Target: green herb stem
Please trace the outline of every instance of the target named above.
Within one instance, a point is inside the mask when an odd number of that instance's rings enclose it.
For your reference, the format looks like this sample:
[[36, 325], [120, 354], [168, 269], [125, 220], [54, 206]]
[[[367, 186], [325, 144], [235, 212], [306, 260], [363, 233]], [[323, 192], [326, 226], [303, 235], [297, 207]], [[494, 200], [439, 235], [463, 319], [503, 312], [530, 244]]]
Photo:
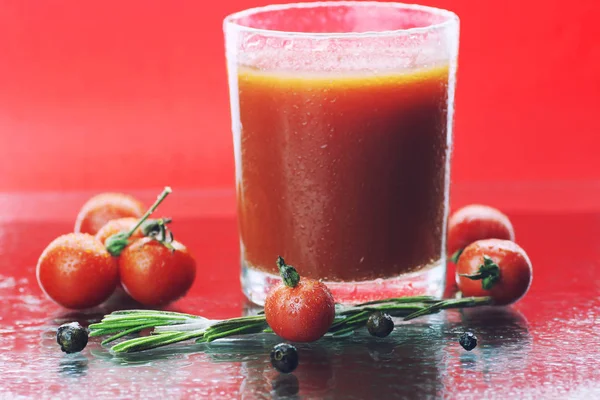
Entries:
[[445, 309], [460, 308], [467, 308], [487, 305], [491, 305], [492, 301], [491, 297], [466, 297], [466, 298], [443, 300], [428, 307], [421, 310], [415, 312], [409, 315], [404, 318], [405, 321], [411, 320], [421, 316], [433, 314]]
[[[211, 320], [198, 316], [173, 312], [145, 310], [125, 310], [106, 315], [101, 322], [89, 326], [91, 336], [113, 335], [103, 341], [103, 345], [128, 335], [136, 333], [145, 329], [154, 328], [152, 335], [129, 339], [114, 345], [110, 350], [116, 354], [136, 352], [160, 347], [196, 338], [196, 343], [204, 343], [232, 336], [266, 332], [272, 332], [268, 325], [264, 314], [220, 320]], [[474, 297], [455, 299], [437, 300], [427, 296], [415, 296], [388, 299], [354, 305], [336, 304], [336, 316], [328, 333], [334, 337], [346, 336], [365, 326], [372, 312], [379, 311], [409, 320], [422, 316], [436, 313], [444, 309], [474, 307], [492, 304], [490, 297]]]
[[129, 329], [123, 330], [119, 333], [110, 337], [109, 338], [104, 340], [104, 341], [100, 344], [105, 345], [129, 334], [136, 333], [146, 329], [152, 328], [156, 325], [152, 324], [149, 324], [145, 325], [140, 325], [133, 327]]
[[404, 303], [415, 303], [424, 302], [433, 303], [441, 301], [432, 296], [404, 296], [406, 297], [389, 298], [382, 300], [378, 300], [361, 303], [355, 306], [360, 307], [370, 305], [375, 305], [387, 303], [393, 303], [397, 304]]
[[218, 332], [214, 332], [207, 330], [204, 335], [204, 341], [209, 342], [222, 338], [235, 335], [246, 334], [259, 333], [263, 331], [267, 325], [266, 326], [266, 322], [253, 323], [255, 324], [250, 323], [249, 325], [241, 325], [229, 330], [222, 331]]
[[115, 353], [129, 353], [152, 349], [200, 337], [204, 336], [204, 331], [193, 331], [189, 332], [173, 332], [156, 335], [154, 335], [132, 339], [122, 342], [112, 347], [111, 350]]

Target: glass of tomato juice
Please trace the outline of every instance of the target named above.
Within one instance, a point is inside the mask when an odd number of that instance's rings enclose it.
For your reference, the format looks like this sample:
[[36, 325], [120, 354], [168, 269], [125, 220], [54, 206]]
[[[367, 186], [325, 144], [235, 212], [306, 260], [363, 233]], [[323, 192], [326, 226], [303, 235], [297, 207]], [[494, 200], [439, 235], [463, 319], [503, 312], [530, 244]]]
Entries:
[[251, 9], [228, 16], [224, 22], [237, 185], [237, 210], [240, 236], [243, 291], [250, 300], [261, 305], [270, 287], [280, 281], [276, 261], [280, 255], [302, 275], [326, 282], [338, 302], [359, 302], [404, 295], [440, 295], [445, 282], [445, 245], [455, 85], [459, 37], [459, 18], [452, 12], [429, 7], [389, 2], [360, 2], [332, 1], [268, 6]]

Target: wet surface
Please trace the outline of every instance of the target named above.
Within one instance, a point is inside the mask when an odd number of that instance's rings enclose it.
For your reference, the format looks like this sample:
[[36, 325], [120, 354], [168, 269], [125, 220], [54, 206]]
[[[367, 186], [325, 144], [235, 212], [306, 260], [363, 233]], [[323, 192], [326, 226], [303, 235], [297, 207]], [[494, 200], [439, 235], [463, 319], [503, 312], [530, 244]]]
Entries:
[[[62, 323], [77, 320], [84, 324], [96, 321], [112, 309], [140, 307], [118, 294], [102, 307], [82, 313], [65, 310], [45, 298], [37, 285], [34, 268], [38, 255], [53, 238], [72, 229], [72, 221], [65, 219], [38, 221], [31, 218], [0, 218], [0, 398], [11, 397], [55, 398], [67, 394], [74, 398], [144, 397], [151, 398], [233, 398], [256, 399], [285, 398], [319, 399], [436, 398], [600, 398], [600, 289], [600, 212], [529, 212], [521, 209], [516, 212], [506, 211], [514, 222], [518, 242], [527, 250], [534, 265], [534, 282], [526, 298], [513, 307], [475, 309], [445, 312], [406, 323], [398, 321], [393, 334], [386, 339], [376, 339], [363, 332], [341, 339], [325, 338], [313, 344], [298, 346], [301, 364], [292, 375], [280, 375], [269, 364], [269, 350], [279, 339], [267, 334], [216, 341], [209, 345], [183, 344], [131, 355], [114, 356], [94, 337], [81, 354], [67, 355], [59, 351], [55, 336], [56, 328]], [[236, 225], [232, 216], [195, 216], [176, 220], [172, 227], [176, 237], [195, 253], [199, 267], [198, 279], [187, 297], [172, 305], [169, 309], [216, 318], [239, 316], [250, 308], [241, 295], [239, 284], [239, 261]], [[468, 353], [458, 343], [459, 334], [467, 330], [474, 332], [479, 340], [477, 348]]]

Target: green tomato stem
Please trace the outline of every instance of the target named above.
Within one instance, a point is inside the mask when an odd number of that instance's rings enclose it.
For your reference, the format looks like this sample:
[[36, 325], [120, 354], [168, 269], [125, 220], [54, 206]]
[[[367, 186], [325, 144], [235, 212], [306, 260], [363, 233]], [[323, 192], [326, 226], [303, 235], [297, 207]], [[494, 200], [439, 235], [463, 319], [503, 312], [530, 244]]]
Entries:
[[297, 286], [300, 280], [300, 276], [294, 267], [286, 264], [283, 258], [279, 256], [276, 262], [281, 276], [283, 281], [286, 286], [293, 288]]
[[163, 189], [162, 193], [158, 196], [156, 201], [154, 203], [138, 221], [134, 227], [127, 233], [127, 238], [131, 237], [134, 233], [152, 214], [167, 196], [172, 193], [172, 189], [168, 186]]
[[119, 256], [129, 243], [129, 239], [134, 233], [152, 214], [162, 202], [173, 190], [169, 187], [165, 187], [162, 193], [157, 198], [155, 202], [137, 222], [131, 230], [127, 232], [120, 232], [111, 236], [106, 239], [105, 246], [108, 252], [113, 256]]
[[460, 277], [465, 277], [472, 280], [482, 280], [482, 288], [485, 290], [489, 290], [500, 280], [501, 272], [499, 267], [489, 256], [485, 255], [483, 257], [483, 264], [479, 266], [478, 273], [474, 274], [459, 274]]

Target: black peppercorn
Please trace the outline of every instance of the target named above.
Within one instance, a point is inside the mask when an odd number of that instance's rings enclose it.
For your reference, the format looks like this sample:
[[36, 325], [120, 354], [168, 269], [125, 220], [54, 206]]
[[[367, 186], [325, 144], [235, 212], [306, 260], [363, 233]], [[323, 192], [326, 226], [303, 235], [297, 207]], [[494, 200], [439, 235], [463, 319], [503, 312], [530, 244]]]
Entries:
[[469, 351], [473, 350], [477, 345], [477, 337], [471, 332], [465, 332], [460, 336], [459, 341], [460, 345], [466, 350]]
[[371, 314], [367, 322], [367, 327], [370, 334], [374, 336], [382, 338], [387, 336], [393, 331], [394, 327], [394, 323], [390, 315], [378, 311]]
[[64, 324], [59, 327], [57, 333], [57, 343], [61, 346], [61, 350], [66, 353], [74, 353], [82, 351], [86, 346], [88, 342], [88, 330], [84, 328], [77, 322]]
[[271, 363], [274, 368], [283, 373], [289, 373], [295, 370], [298, 364], [298, 356], [297, 349], [292, 345], [286, 343], [282, 343], [275, 346], [272, 350], [270, 354]]

